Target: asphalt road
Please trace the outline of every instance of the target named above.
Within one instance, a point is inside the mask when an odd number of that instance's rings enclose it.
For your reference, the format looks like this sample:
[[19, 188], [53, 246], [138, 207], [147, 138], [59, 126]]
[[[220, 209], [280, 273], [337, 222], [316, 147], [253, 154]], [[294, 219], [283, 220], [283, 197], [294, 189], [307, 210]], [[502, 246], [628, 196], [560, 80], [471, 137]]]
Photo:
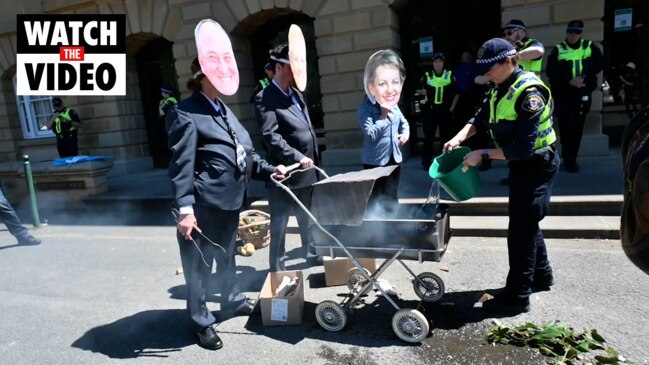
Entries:
[[[290, 260], [288, 269], [303, 269], [307, 284], [303, 323], [299, 326], [263, 327], [259, 314], [224, 319], [219, 328], [225, 347], [215, 353], [196, 346], [194, 335], [186, 329], [183, 276], [174, 274], [180, 263], [173, 227], [73, 226], [48, 226], [35, 232], [45, 243], [34, 247], [16, 246], [8, 231], [0, 231], [0, 364], [135, 363], [167, 363], [326, 364], [543, 364], [548, 360], [533, 349], [487, 344], [484, 339], [493, 319], [474, 306], [475, 300], [487, 290], [503, 287], [507, 266], [506, 244], [503, 238], [453, 237], [441, 262], [404, 261], [416, 273], [431, 271], [443, 277], [447, 293], [441, 302], [420, 307], [431, 324], [431, 333], [421, 344], [413, 345], [400, 341], [392, 331], [391, 322], [395, 310], [387, 301], [372, 294], [365, 299], [365, 305], [348, 314], [348, 323], [341, 332], [327, 332], [317, 324], [314, 314], [315, 306], [323, 300], [341, 300], [346, 287], [325, 287], [322, 266], [306, 268], [301, 259]], [[542, 323], [557, 319], [578, 331], [594, 328], [607, 339], [608, 343], [636, 364], [649, 364], [649, 278], [628, 261], [617, 241], [589, 240], [548, 240], [549, 254], [555, 270], [556, 284], [551, 291], [533, 294], [531, 313], [500, 319], [503, 323], [517, 325], [530, 321]], [[239, 273], [244, 289], [255, 297], [267, 273], [267, 250], [262, 250], [249, 257], [238, 257]], [[402, 307], [415, 308], [419, 305], [408, 274], [400, 264], [393, 264], [384, 275], [400, 294]], [[291, 234], [288, 238], [289, 249], [297, 248], [300, 237]], [[215, 293], [211, 309], [218, 309]]]

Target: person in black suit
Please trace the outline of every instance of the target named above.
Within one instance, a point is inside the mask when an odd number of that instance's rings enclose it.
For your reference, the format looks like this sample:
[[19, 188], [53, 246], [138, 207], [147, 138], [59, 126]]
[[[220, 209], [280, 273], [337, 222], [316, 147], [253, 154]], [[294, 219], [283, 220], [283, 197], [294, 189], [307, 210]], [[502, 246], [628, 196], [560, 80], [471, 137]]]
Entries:
[[[194, 94], [167, 112], [166, 123], [172, 155], [168, 173], [173, 186], [175, 203], [180, 209], [177, 237], [187, 289], [187, 307], [191, 326], [197, 334], [200, 346], [214, 350], [221, 348], [223, 344], [215, 330], [215, 318], [206, 305], [206, 289], [212, 269], [212, 262], [216, 259], [221, 295], [221, 309], [229, 313], [249, 314], [254, 306], [241, 292], [235, 281], [234, 250], [240, 210], [246, 203], [248, 182], [248, 177], [267, 180], [275, 172], [280, 180], [286, 172], [285, 166], [273, 166], [262, 159], [254, 152], [250, 136], [229, 108], [219, 99], [217, 90], [203, 73], [196, 57], [191, 66], [194, 78], [187, 83]], [[201, 234], [194, 233], [197, 227], [203, 230]], [[224, 252], [209, 241], [222, 246]]]
[[[267, 150], [268, 163], [288, 165], [299, 162], [303, 170], [318, 164], [319, 155], [318, 153], [317, 138], [312, 126], [303, 96], [294, 86], [294, 80], [288, 57], [288, 44], [282, 44], [269, 51], [271, 61], [274, 65], [275, 75], [270, 85], [256, 95], [254, 106], [255, 114], [260, 127], [262, 138]], [[313, 236], [308, 226], [309, 218], [305, 213], [287, 193], [277, 186], [269, 185], [269, 201], [271, 220], [271, 237], [269, 253], [270, 271], [285, 271], [285, 234], [289, 216], [293, 210], [299, 225], [303, 251], [308, 261], [314, 265], [317, 261]], [[308, 209], [310, 209], [312, 186], [317, 180], [316, 169], [294, 172], [284, 183]]]

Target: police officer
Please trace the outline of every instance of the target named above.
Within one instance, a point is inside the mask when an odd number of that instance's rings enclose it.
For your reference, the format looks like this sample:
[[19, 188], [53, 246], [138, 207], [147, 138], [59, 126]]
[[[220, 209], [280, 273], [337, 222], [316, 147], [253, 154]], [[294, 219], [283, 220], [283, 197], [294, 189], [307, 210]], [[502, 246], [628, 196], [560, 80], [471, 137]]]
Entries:
[[78, 129], [81, 125], [81, 121], [76, 111], [71, 108], [65, 106], [62, 99], [58, 97], [54, 97], [51, 102], [54, 109], [54, 113], [50, 119], [47, 127], [56, 134], [57, 140], [57, 147], [58, 153], [61, 158], [76, 156], [78, 155], [78, 140], [77, 135]]
[[172, 87], [168, 86], [163, 86], [160, 90], [162, 99], [159, 103], [159, 116], [163, 118], [166, 114], [169, 108], [171, 108], [178, 103], [177, 99], [171, 95], [176, 91]]
[[[503, 37], [511, 43], [516, 48], [518, 55], [519, 65], [523, 70], [533, 72], [540, 76], [542, 66], [542, 60], [544, 52], [544, 46], [540, 41], [527, 37], [527, 29], [523, 21], [516, 19], [511, 19], [503, 28]], [[508, 185], [510, 181], [506, 178], [500, 180], [500, 185]]]
[[479, 111], [459, 133], [444, 145], [444, 150], [452, 150], [481, 129], [488, 128], [497, 148], [473, 150], [464, 157], [464, 166], [476, 166], [485, 158], [508, 160], [510, 185], [509, 194], [509, 219], [508, 236], [509, 270], [504, 291], [482, 304], [486, 311], [505, 313], [519, 313], [529, 311], [529, 297], [534, 290], [548, 290], [554, 282], [553, 275], [539, 223], [548, 211], [552, 187], [557, 175], [560, 162], [555, 146], [556, 136], [552, 124], [552, 97], [549, 89], [534, 73], [523, 71], [518, 66], [517, 52], [509, 42], [501, 38], [494, 38], [484, 43], [478, 52], [476, 61], [480, 73], [495, 84]]
[[255, 85], [250, 101], [252, 103], [254, 103], [255, 96], [261, 91], [265, 89], [271, 82], [275, 74], [274, 69], [274, 64], [270, 60], [264, 65], [264, 70], [266, 77], [259, 80]]
[[566, 39], [554, 47], [548, 59], [546, 71], [556, 100], [555, 114], [558, 118], [560, 139], [564, 166], [566, 171], [574, 173], [579, 172], [579, 166], [576, 161], [580, 146], [586, 116], [591, 108], [591, 92], [597, 88], [597, 74], [603, 70], [603, 57], [599, 48], [592, 41], [581, 39], [584, 23], [580, 20], [574, 20], [569, 22], [566, 32]]
[[542, 43], [535, 39], [527, 37], [527, 29], [523, 21], [516, 19], [511, 19], [503, 28], [503, 36], [516, 48], [519, 59], [519, 65], [523, 70], [533, 72], [538, 75], [541, 73], [542, 65], [542, 60], [544, 52], [544, 47]]
[[455, 131], [453, 129], [453, 113], [459, 98], [457, 91], [456, 81], [451, 70], [445, 68], [445, 58], [443, 53], [435, 53], [432, 58], [433, 66], [433, 71], [427, 71], [420, 81], [421, 87], [417, 92], [424, 97], [422, 109], [423, 115], [423, 121], [424, 139], [422, 155], [422, 167], [427, 170], [430, 167], [434, 153], [434, 141], [437, 128], [439, 127], [440, 137], [442, 141], [447, 141]]

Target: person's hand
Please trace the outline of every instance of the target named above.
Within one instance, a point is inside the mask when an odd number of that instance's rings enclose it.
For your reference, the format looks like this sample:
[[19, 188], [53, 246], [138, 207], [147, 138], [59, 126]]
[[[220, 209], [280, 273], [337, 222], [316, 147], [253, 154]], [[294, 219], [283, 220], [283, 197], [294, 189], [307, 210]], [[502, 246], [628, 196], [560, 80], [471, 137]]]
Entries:
[[382, 104], [380, 105], [381, 111], [380, 119], [384, 119], [387, 118], [388, 115], [391, 109], [392, 108], [388, 105], [386, 104]]
[[517, 52], [519, 52], [524, 49], [525, 49], [525, 45], [524, 43], [520, 41], [516, 41], [514, 44], [515, 47]]
[[461, 142], [458, 137], [454, 137], [443, 145], [443, 152], [449, 152], [456, 148], [460, 146]]
[[465, 155], [464, 158], [463, 165], [471, 167], [476, 166], [481, 162], [482, 158], [482, 154], [481, 150], [473, 150]]
[[181, 214], [178, 221], [177, 226], [178, 230], [183, 237], [187, 240], [192, 240], [191, 234], [194, 228], [198, 228], [196, 227], [197, 220], [193, 214]]
[[584, 80], [585, 79], [581, 76], [579, 76], [575, 78], [571, 80], [570, 79], [569, 85], [576, 88], [582, 88], [586, 86]]
[[309, 168], [314, 166], [313, 161], [313, 160], [307, 157], [304, 157], [299, 161], [300, 165], [301, 168], [304, 169]]
[[277, 180], [281, 180], [285, 179], [287, 173], [287, 169], [286, 166], [282, 165], [279, 165], [275, 167], [275, 172], [274, 170], [275, 177]]
[[398, 134], [397, 137], [399, 145], [400, 146], [404, 145], [408, 140], [409, 139], [409, 135], [405, 134]]

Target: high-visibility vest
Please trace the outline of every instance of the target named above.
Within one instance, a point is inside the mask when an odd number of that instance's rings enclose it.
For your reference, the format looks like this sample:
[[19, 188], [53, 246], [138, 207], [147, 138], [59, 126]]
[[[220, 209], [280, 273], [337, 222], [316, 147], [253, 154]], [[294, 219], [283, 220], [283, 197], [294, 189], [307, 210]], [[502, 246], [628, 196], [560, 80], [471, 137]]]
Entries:
[[[518, 98], [524, 90], [531, 86], [536, 86], [545, 89], [549, 95], [548, 100], [542, 111], [540, 118], [541, 121], [537, 130], [535, 144], [535, 149], [546, 147], [555, 142], [557, 138], [554, 130], [552, 127], [553, 122], [552, 115], [552, 106], [553, 102], [549, 88], [532, 72], [523, 72], [509, 88], [507, 94], [502, 97], [496, 105], [497, 89], [495, 88], [491, 91], [490, 102], [490, 113], [489, 124], [495, 124], [505, 122], [514, 122], [518, 119], [518, 114], [515, 109], [515, 105]], [[490, 129], [494, 142], [496, 142], [492, 130]]]
[[270, 83], [270, 81], [266, 78], [262, 79], [260, 79], [259, 82], [262, 88], [262, 90], [266, 88]]
[[[452, 71], [448, 70], [444, 70], [441, 76], [438, 77], [433, 71], [430, 75], [427, 71], [426, 76], [427, 84], [435, 89], [434, 104], [442, 104], [443, 100], [444, 92], [444, 87], [452, 83]], [[426, 95], [426, 100], [428, 99]]]
[[[66, 108], [64, 112], [60, 113], [55, 119], [55, 130], [57, 134], [60, 134], [62, 130], [61, 127], [61, 117], [69, 121], [67, 122], [71, 122], [72, 120], [70, 116], [70, 114], [71, 108]], [[77, 130], [77, 126], [71, 126], [69, 130], [71, 132]]]
[[[534, 72], [538, 74], [540, 74], [540, 73], [542, 69], [542, 57], [537, 60], [521, 60], [520, 59], [519, 64], [523, 70], [528, 71]], [[524, 47], [524, 49], [529, 47], [532, 44], [538, 42], [536, 39], [532, 39], [530, 38], [525, 42]]]
[[565, 41], [557, 45], [558, 51], [558, 60], [563, 61], [572, 62], [572, 78], [582, 75], [583, 71], [583, 60], [584, 60], [592, 56], [591, 41], [580, 39], [580, 46], [576, 49], [570, 48]]

